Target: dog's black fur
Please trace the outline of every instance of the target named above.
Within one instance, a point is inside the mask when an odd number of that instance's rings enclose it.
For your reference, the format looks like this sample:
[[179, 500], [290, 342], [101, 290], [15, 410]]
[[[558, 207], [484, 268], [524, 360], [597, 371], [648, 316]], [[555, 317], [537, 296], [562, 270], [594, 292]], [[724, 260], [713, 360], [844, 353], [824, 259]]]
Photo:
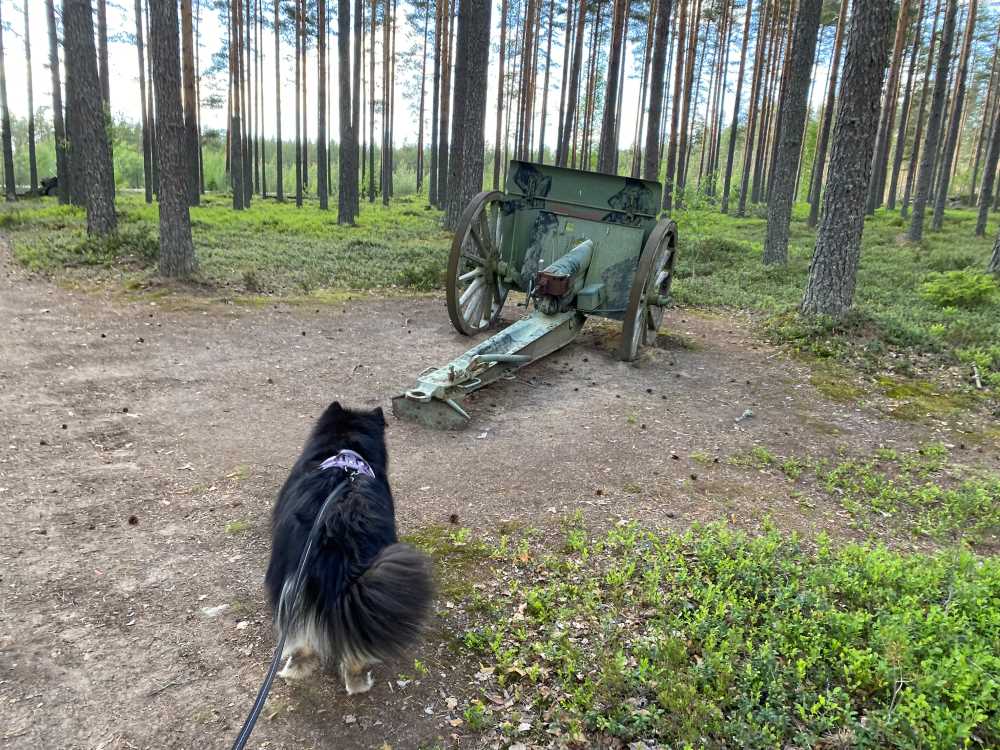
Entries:
[[[397, 539], [393, 500], [387, 477], [388, 460], [384, 437], [385, 419], [382, 410], [364, 411], [345, 409], [336, 401], [323, 412], [280, 493], [273, 514], [272, 553], [265, 581], [279, 631], [285, 634], [288, 663], [317, 656], [321, 662], [339, 662], [351, 693], [368, 688], [357, 686], [357, 678], [366, 667], [401, 653], [418, 635], [432, 600], [432, 583], [427, 557]], [[308, 558], [298, 601], [281, 603], [283, 591], [294, 578], [315, 519], [328, 496], [346, 477], [341, 469], [319, 470], [319, 463], [347, 448], [360, 454], [372, 468], [376, 478], [358, 474], [328, 509]], [[355, 675], [354, 691], [350, 675]]]

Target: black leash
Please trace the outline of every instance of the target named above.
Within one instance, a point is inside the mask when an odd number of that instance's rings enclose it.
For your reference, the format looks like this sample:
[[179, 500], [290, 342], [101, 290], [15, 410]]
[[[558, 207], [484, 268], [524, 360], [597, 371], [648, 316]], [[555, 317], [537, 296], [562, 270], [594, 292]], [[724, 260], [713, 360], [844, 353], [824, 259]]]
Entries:
[[[252, 708], [245, 721], [233, 745], [231, 750], [243, 750], [263, 709], [281, 660], [286, 633], [282, 632], [278, 642], [267, 673], [259, 690]], [[354, 478], [350, 475], [336, 486], [327, 497], [316, 518], [312, 527], [298, 567], [289, 598], [291, 602], [295, 602], [299, 595], [304, 571], [308, 557], [327, 509], [333, 500], [337, 499]], [[284, 595], [279, 599], [278, 618], [280, 623], [282, 610], [285, 605]]]

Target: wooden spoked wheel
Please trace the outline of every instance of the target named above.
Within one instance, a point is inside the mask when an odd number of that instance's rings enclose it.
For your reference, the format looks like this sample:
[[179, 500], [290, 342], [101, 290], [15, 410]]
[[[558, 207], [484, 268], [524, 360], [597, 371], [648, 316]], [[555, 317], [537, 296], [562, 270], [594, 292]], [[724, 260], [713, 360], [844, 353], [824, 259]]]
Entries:
[[502, 192], [480, 192], [469, 204], [461, 216], [453, 241], [447, 270], [447, 304], [449, 316], [455, 328], [462, 334], [470, 335], [489, 329], [497, 322], [509, 289], [502, 283], [498, 273], [503, 226], [502, 210], [505, 197]]
[[643, 345], [653, 343], [663, 318], [664, 310], [669, 298], [676, 252], [677, 229], [675, 222], [664, 219], [657, 223], [644, 246], [630, 293], [629, 302], [623, 322], [622, 338], [619, 350], [619, 358], [624, 361], [631, 361], [637, 358]]

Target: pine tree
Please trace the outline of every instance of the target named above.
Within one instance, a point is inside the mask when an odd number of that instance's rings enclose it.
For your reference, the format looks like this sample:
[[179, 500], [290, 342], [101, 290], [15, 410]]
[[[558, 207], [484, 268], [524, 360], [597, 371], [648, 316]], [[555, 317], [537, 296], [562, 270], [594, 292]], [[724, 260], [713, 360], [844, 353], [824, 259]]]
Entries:
[[883, 0], [856, 0], [847, 36], [847, 48], [841, 92], [833, 135], [829, 176], [823, 196], [823, 210], [801, 310], [804, 314], [842, 316], [852, 307], [863, 230], [867, 187], [871, 176], [872, 156], [877, 133], [882, 85], [888, 58], [889, 34], [893, 21], [893, 9]]
[[892, 169], [887, 198], [887, 207], [891, 210], [895, 210], [900, 174], [901, 170], [912, 99], [912, 94], [917, 64], [917, 58], [921, 44], [922, 30], [926, 0], [918, 0], [918, 15], [914, 30], [907, 76], [907, 81], [904, 88], [903, 100], [900, 106], [899, 119]]
[[197, 99], [195, 93], [195, 77], [192, 0], [181, 0], [182, 74], [184, 98], [184, 116], [183, 120], [184, 140], [184, 164], [187, 170], [188, 204], [196, 207], [200, 201], [199, 146], [197, 115]]
[[192, 274], [196, 267], [189, 212], [190, 174], [185, 162], [190, 158], [190, 145], [187, 141], [181, 103], [180, 56], [178, 38], [177, 3], [170, 2], [153, 2], [151, 43], [153, 54], [153, 74], [157, 105], [161, 125], [157, 132], [160, 165], [159, 224], [160, 236], [159, 271], [163, 277], [185, 277]]
[[[729, 133], [728, 149], [723, 186], [723, 193], [720, 206], [722, 213], [727, 213], [729, 203], [740, 112], [742, 90], [745, 71], [746, 54], [749, 40], [752, 14], [752, 0], [746, 0], [745, 14], [740, 59], [734, 103], [733, 115]], [[763, 8], [765, 0], [761, 0], [758, 16], [758, 26], [763, 13]]]
[[69, 204], [69, 180], [68, 159], [66, 149], [66, 136], [63, 115], [63, 108], [57, 32], [53, 0], [46, 0], [46, 12], [49, 43], [49, 63], [52, 87], [53, 109], [53, 121], [57, 170], [58, 199], [60, 204]]
[[938, 37], [937, 28], [941, 7], [941, 0], [937, 0], [933, 20], [929, 46], [915, 126], [915, 132], [912, 144], [900, 214], [902, 219], [907, 217], [912, 191], [915, 181], [923, 139], [922, 135], [925, 122], [924, 114], [926, 110], [927, 98], [933, 67], [935, 50]]
[[916, 187], [911, 221], [908, 236], [911, 241], [918, 242], [922, 239], [925, 212], [936, 164], [937, 155], [942, 126], [950, 60], [957, 14], [957, 0], [946, 0], [946, 9], [942, 32], [940, 50], [935, 75], [935, 81], [927, 129]]
[[115, 212], [112, 164], [105, 121], [105, 111], [101, 98], [94, 38], [93, 13], [90, 0], [64, 0], [63, 20], [67, 67], [67, 87], [70, 92], [69, 107], [73, 114], [72, 141], [73, 161], [86, 166], [78, 172], [87, 210], [87, 232], [92, 235], [107, 235], [117, 231], [117, 218]]
[[935, 191], [934, 210], [932, 221], [932, 230], [939, 231], [943, 225], [943, 216], [952, 174], [952, 167], [958, 145], [966, 90], [966, 84], [970, 54], [977, 14], [977, 0], [970, 0], [964, 40], [955, 83], [955, 89], [952, 99], [952, 110], [948, 127], [944, 135], [944, 146], [937, 187]]
[[672, 0], [658, 0], [656, 11], [656, 17], [652, 41], [651, 65], [649, 83], [649, 119], [643, 156], [642, 177], [648, 180], [655, 180], [659, 177], [660, 153], [660, 123], [662, 115], [664, 95], [664, 76], [667, 53], [666, 41], [672, 12]]
[[14, 171], [11, 124], [7, 97], [5, 59], [3, 36], [3, 24], [2, 15], [0, 15], [0, 137], [2, 141], [5, 193], [6, 201], [13, 201], [17, 199]]
[[795, 180], [805, 122], [810, 72], [813, 66], [822, 4], [822, 0], [800, 0], [795, 25], [794, 42], [789, 54], [790, 72], [786, 94], [779, 115], [778, 132], [780, 136], [776, 150], [771, 191], [769, 196], [767, 231], [763, 255], [764, 265], [785, 264], [788, 258], [788, 232], [794, 198]]
[[29, 182], [31, 194], [35, 196], [38, 192], [38, 174], [36, 156], [34, 107], [31, 56], [30, 31], [29, 17], [27, 0], [24, 0], [23, 8], [24, 24], [24, 39], [26, 60], [28, 115], [27, 135], [29, 158]]

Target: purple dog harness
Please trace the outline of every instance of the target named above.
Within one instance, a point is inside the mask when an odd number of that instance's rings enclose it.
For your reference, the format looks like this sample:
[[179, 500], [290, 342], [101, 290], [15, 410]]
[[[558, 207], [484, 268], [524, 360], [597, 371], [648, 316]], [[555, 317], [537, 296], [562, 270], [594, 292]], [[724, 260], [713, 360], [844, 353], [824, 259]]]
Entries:
[[368, 463], [357, 453], [351, 450], [344, 449], [335, 455], [325, 460], [320, 464], [319, 469], [323, 470], [335, 468], [343, 470], [348, 473], [353, 475], [362, 474], [375, 478], [374, 472]]

